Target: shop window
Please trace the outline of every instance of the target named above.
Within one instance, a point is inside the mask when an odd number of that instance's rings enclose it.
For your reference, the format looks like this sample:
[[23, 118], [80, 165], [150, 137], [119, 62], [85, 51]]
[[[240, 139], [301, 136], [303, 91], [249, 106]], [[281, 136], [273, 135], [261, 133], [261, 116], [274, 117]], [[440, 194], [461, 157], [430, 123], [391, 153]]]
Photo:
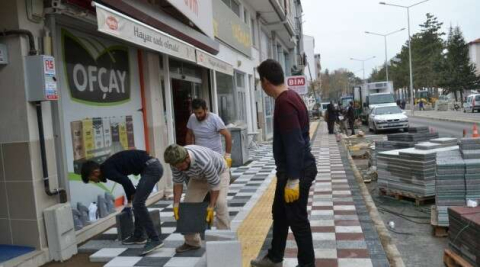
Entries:
[[256, 29], [255, 20], [253, 19], [251, 19], [250, 24], [251, 29], [251, 33], [252, 39], [251, 37], [252, 43], [252, 45], [255, 46], [257, 45], [256, 34]]
[[234, 0], [221, 0], [239, 17], [241, 17], [240, 6], [240, 4]]
[[235, 115], [236, 112], [234, 82], [232, 76], [217, 72], [216, 74], [217, 88], [218, 99], [219, 107], [218, 106], [219, 111], [219, 115], [222, 119], [226, 125], [231, 123], [235, 123], [237, 119]]

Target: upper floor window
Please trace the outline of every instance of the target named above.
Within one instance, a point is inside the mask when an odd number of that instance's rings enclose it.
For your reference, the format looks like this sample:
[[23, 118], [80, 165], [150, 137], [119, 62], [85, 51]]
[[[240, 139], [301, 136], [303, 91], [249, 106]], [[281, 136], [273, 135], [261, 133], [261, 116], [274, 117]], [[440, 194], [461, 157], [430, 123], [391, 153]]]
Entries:
[[240, 6], [240, 5], [237, 1], [233, 0], [221, 0], [239, 17], [241, 17]]

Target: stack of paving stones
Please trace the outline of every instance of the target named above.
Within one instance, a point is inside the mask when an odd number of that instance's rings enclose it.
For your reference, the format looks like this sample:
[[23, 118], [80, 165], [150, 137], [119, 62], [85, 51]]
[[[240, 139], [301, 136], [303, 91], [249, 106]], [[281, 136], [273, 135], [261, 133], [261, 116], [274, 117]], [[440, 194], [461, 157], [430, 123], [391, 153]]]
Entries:
[[466, 189], [465, 186], [465, 162], [459, 150], [441, 152], [437, 153], [437, 161], [435, 191], [435, 200], [436, 205], [438, 226], [449, 227], [448, 212], [448, 208], [456, 206], [465, 206]]
[[461, 139], [460, 146], [460, 150], [465, 161], [465, 167], [466, 173], [465, 172], [466, 195], [466, 199], [468, 199], [480, 201], [480, 138], [465, 138]]
[[480, 267], [480, 207], [473, 208], [465, 207], [453, 207], [448, 210], [450, 225], [448, 238], [449, 244], [449, 248], [458, 255], [467, 261], [475, 267]]
[[378, 184], [379, 188], [389, 192], [402, 194], [406, 196], [412, 196], [420, 198], [435, 196], [436, 159], [436, 154], [443, 151], [458, 150], [458, 146], [448, 146], [432, 149], [421, 149], [411, 148], [382, 152], [378, 154], [377, 162]]
[[[176, 222], [173, 216], [173, 200], [162, 200], [149, 207], [149, 211], [159, 211], [161, 219], [161, 233], [160, 238], [164, 243], [164, 247], [157, 250], [144, 257], [139, 256], [143, 248], [143, 245], [122, 245], [117, 235], [118, 233], [117, 228], [112, 228], [88, 241], [79, 247], [79, 252], [91, 254], [90, 261], [95, 262], [105, 262], [107, 267], [159, 266], [169, 267], [206, 266], [206, 247], [205, 243], [201, 249], [178, 254], [175, 252], [175, 248], [183, 244], [184, 240], [183, 235], [174, 232], [176, 228]], [[246, 166], [230, 169], [235, 180], [230, 186], [227, 198], [228, 202], [232, 230], [236, 230], [248, 214], [248, 213], [273, 178], [275, 171], [275, 164], [273, 159], [272, 148], [270, 144], [262, 145], [250, 153], [252, 161]], [[239, 244], [229, 244], [237, 249]]]

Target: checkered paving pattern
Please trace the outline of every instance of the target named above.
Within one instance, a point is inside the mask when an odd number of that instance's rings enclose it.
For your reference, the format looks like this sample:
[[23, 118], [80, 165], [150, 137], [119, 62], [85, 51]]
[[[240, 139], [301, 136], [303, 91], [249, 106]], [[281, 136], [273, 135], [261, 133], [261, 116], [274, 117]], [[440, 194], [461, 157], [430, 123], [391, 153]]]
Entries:
[[[176, 255], [175, 248], [183, 244], [183, 235], [174, 232], [176, 228], [176, 222], [173, 217], [173, 207], [172, 200], [162, 200], [149, 207], [150, 210], [159, 209], [162, 223], [162, 233], [160, 237], [164, 242], [164, 247], [155, 251], [144, 257], [138, 256], [141, 252], [143, 246], [137, 245], [124, 246], [117, 238], [117, 229], [113, 228], [82, 245], [79, 249], [80, 252], [91, 253], [90, 260], [93, 262], [105, 262], [107, 267], [153, 266], [164, 266], [168, 267], [193, 266], [200, 264], [205, 253], [205, 248]], [[229, 208], [232, 230], [236, 231], [256, 202], [262, 195], [270, 184], [275, 172], [275, 167], [271, 145], [263, 144], [258, 147], [255, 151], [250, 151], [252, 162], [246, 166], [231, 169], [235, 182], [230, 185], [228, 196]]]
[[[318, 174], [316, 180], [311, 188], [308, 206], [316, 259], [316, 266], [329, 267], [366, 267], [389, 266], [385, 253], [367, 210], [351, 171], [345, 151], [337, 143], [334, 135], [328, 135], [326, 124], [322, 123], [319, 127], [312, 149], [317, 161]], [[289, 232], [283, 267], [297, 267], [297, 248], [292, 231]], [[261, 257], [266, 254], [271, 242], [271, 230], [260, 253]]]

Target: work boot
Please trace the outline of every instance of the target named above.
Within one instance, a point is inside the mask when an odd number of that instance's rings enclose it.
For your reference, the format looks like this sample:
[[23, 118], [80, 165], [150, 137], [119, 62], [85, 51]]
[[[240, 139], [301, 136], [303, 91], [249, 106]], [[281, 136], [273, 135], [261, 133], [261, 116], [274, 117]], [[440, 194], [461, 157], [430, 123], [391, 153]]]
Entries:
[[193, 246], [186, 243], [184, 243], [184, 244], [176, 248], [176, 253], [181, 253], [193, 250], [196, 250], [202, 248], [199, 246]]
[[269, 258], [268, 259], [268, 255], [267, 255], [261, 259], [252, 260], [251, 262], [251, 266], [254, 267], [281, 267], [283, 266], [283, 262], [276, 263], [274, 262]]
[[124, 245], [136, 245], [143, 244], [147, 243], [147, 239], [143, 237], [136, 237], [133, 235], [131, 235], [131, 236], [123, 240], [122, 243]]
[[161, 247], [163, 247], [164, 243], [162, 241], [158, 240], [155, 241], [151, 240], [147, 242], [143, 249], [142, 254], [143, 255], [145, 255]]

